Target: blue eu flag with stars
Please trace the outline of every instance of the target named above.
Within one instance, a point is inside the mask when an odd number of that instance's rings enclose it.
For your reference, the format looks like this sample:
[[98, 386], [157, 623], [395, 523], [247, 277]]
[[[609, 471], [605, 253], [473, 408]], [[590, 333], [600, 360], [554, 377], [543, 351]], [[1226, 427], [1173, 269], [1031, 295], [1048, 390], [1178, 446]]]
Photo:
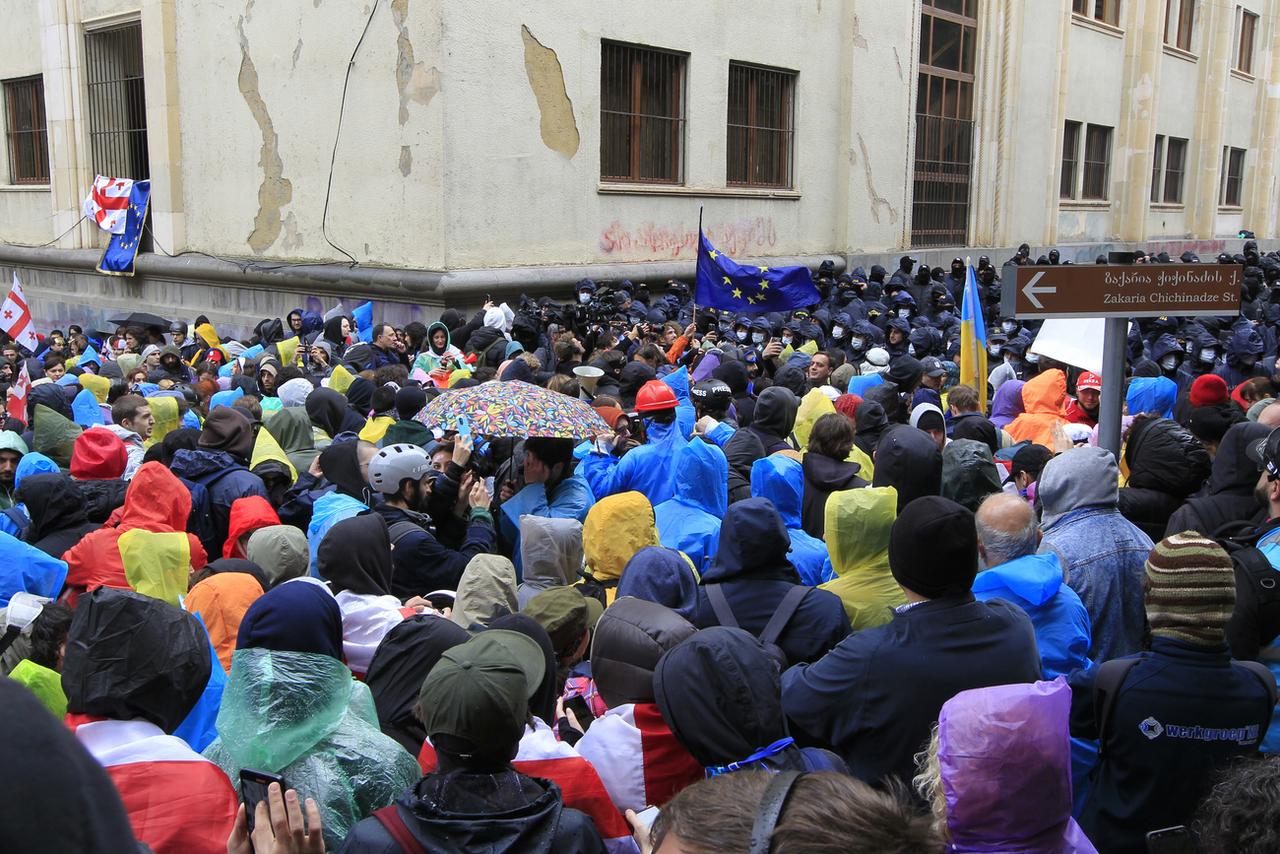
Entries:
[[134, 182], [129, 198], [124, 231], [120, 234], [113, 234], [97, 268], [98, 272], [110, 275], [134, 276], [134, 263], [139, 246], [149, 205], [150, 187], [150, 180], [140, 180]]
[[697, 305], [735, 313], [752, 314], [789, 311], [821, 302], [821, 297], [806, 267], [800, 266], [777, 267], [740, 265], [717, 250], [700, 231], [695, 290], [695, 301]]

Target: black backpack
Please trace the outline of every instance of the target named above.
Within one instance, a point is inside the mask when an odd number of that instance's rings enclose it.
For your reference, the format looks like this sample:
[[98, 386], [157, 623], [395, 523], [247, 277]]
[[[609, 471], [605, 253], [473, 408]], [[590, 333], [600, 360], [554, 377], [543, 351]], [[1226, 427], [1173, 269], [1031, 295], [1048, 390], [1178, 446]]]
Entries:
[[[794, 584], [784, 596], [767, 623], [757, 637], [769, 655], [774, 658], [784, 670], [790, 663], [786, 654], [776, 642], [806, 597], [814, 588]], [[721, 584], [708, 584], [704, 586], [719, 625], [730, 628], [741, 628], [723, 591]]]
[[1256, 660], [1261, 649], [1280, 636], [1280, 573], [1254, 544], [1258, 538], [1257, 527], [1250, 521], [1236, 521], [1224, 524], [1215, 531], [1213, 537], [1231, 556], [1235, 573], [1236, 589], [1236, 606], [1226, 629], [1227, 638], [1234, 658], [1241, 661]]

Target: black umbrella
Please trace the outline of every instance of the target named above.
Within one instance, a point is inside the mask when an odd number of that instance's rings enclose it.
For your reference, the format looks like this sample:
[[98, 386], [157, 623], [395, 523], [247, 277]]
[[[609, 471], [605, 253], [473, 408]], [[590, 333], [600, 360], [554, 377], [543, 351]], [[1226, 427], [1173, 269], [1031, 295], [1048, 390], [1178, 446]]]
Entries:
[[154, 314], [143, 312], [132, 312], [128, 315], [120, 318], [107, 319], [107, 322], [130, 327], [157, 327], [168, 328], [171, 322]]

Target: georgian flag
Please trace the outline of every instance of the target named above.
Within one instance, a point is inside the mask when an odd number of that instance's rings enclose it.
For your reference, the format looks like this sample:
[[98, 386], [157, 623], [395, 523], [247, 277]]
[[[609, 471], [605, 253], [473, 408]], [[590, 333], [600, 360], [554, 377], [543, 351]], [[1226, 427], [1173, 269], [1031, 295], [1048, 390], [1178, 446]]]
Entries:
[[39, 345], [30, 309], [15, 271], [13, 275], [13, 285], [0, 310], [0, 330], [7, 334], [19, 345], [34, 354]]
[[122, 234], [125, 228], [127, 211], [134, 182], [130, 179], [118, 179], [99, 175], [95, 179], [89, 194], [85, 199], [83, 205], [83, 212], [86, 217], [94, 221], [102, 230], [115, 234]]
[[27, 401], [32, 384], [25, 359], [22, 364], [18, 375], [7, 391], [6, 411], [9, 417], [25, 424], [27, 423]]

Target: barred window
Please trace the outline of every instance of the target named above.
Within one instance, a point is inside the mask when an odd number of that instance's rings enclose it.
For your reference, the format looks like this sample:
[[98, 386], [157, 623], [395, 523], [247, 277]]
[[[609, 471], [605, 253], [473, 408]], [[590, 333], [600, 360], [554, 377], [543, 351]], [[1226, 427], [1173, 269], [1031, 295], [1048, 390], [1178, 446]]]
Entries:
[[1106, 200], [1109, 195], [1109, 172], [1111, 149], [1112, 128], [1104, 126], [1089, 124], [1086, 131], [1083, 165], [1082, 198], [1090, 200]]
[[1150, 202], [1155, 203], [1160, 202], [1161, 178], [1165, 153], [1165, 136], [1157, 134], [1155, 138], [1155, 144], [1150, 192]]
[[1223, 163], [1219, 205], [1226, 207], [1239, 207], [1242, 203], [1242, 193], [1244, 164], [1246, 153], [1245, 149], [1223, 147]]
[[42, 76], [3, 81], [3, 92], [7, 120], [6, 124], [10, 184], [49, 184], [50, 172], [45, 109]]
[[85, 59], [88, 99], [88, 125], [93, 168], [100, 175], [139, 180], [149, 178], [149, 166], [141, 32], [140, 23], [130, 24], [91, 31], [85, 34]]
[[728, 103], [727, 182], [731, 184], [764, 187], [791, 187], [794, 132], [793, 120], [796, 73], [731, 62], [729, 69]]
[[1081, 122], [1067, 120], [1064, 126], [1062, 161], [1060, 184], [1060, 199], [1074, 199], [1078, 197], [1077, 180]]
[[1165, 162], [1163, 202], [1170, 204], [1180, 204], [1183, 200], [1183, 191], [1188, 140], [1171, 137], [1168, 140]]
[[601, 180], [678, 184], [684, 181], [685, 85], [686, 54], [628, 44], [604, 41], [601, 45]]

